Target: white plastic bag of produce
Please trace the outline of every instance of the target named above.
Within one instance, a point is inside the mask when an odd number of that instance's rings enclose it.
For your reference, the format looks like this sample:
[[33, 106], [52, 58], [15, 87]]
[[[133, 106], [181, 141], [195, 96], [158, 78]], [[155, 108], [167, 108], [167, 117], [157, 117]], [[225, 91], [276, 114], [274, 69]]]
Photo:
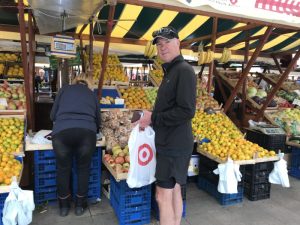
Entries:
[[242, 175], [239, 170], [239, 165], [234, 163], [232, 159], [229, 158], [226, 163], [218, 165], [218, 168], [213, 171], [215, 174], [219, 174], [219, 178], [218, 189], [219, 192], [225, 194], [233, 194], [238, 193], [238, 182], [242, 180], [241, 179]]
[[49, 130], [41, 130], [37, 132], [32, 139], [32, 141], [31, 142], [35, 144], [50, 144], [52, 143], [51, 136], [51, 132], [53, 131]]
[[34, 201], [33, 198], [33, 191], [26, 190], [22, 190], [18, 185], [15, 176], [10, 187], [10, 191], [8, 196], [5, 201], [3, 211], [3, 215], [2, 219], [3, 225], [27, 225], [31, 223], [32, 221], [32, 213], [35, 207]]
[[269, 177], [269, 182], [275, 184], [281, 184], [283, 188], [284, 187], [290, 187], [289, 179], [288, 174], [287, 166], [287, 162], [283, 159], [284, 153], [280, 153], [279, 156], [280, 160], [276, 162], [274, 162], [274, 168], [270, 174]]
[[136, 125], [131, 132], [128, 143], [130, 159], [130, 166], [127, 178], [127, 183], [130, 188], [137, 188], [151, 184], [155, 181], [156, 157], [156, 150], [154, 142], [155, 134], [154, 130], [149, 126], [144, 129], [144, 131], [139, 131], [139, 125]]

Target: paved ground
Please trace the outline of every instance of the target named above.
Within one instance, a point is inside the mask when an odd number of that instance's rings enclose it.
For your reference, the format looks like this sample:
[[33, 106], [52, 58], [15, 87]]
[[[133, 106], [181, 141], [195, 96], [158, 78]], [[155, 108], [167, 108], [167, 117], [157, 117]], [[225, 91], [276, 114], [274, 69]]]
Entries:
[[[198, 189], [195, 183], [189, 183], [187, 190], [187, 214], [186, 218], [182, 220], [182, 225], [283, 225], [300, 225], [300, 215], [299, 211], [300, 207], [300, 180], [290, 177], [291, 188], [283, 188], [277, 185], [272, 185], [271, 190], [271, 197], [270, 199], [251, 202], [246, 198], [238, 205], [223, 207], [212, 197], [203, 191]], [[81, 224], [88, 225], [117, 225], [118, 221], [111, 207], [107, 198], [103, 197], [100, 203], [95, 205], [91, 205], [85, 214], [79, 217], [75, 216], [72, 210], [70, 215], [64, 218], [58, 216], [58, 208], [54, 205], [48, 207], [47, 211], [41, 213], [36, 210], [33, 216], [33, 225], [44, 225], [48, 224], [59, 225], [77, 225]], [[151, 224], [158, 224], [154, 217]]]

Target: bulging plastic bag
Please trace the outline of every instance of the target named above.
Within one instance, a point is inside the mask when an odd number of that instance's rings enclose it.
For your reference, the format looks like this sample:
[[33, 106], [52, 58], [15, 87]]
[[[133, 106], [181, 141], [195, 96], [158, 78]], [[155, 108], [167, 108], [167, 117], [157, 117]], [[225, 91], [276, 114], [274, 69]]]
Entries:
[[2, 219], [3, 225], [27, 225], [31, 223], [32, 221], [32, 211], [34, 210], [35, 206], [33, 198], [33, 191], [26, 190], [22, 190], [18, 185], [15, 176], [11, 185], [9, 194], [5, 201], [3, 211], [3, 215]]
[[238, 182], [241, 181], [242, 174], [240, 173], [239, 166], [238, 164], [234, 164], [233, 160], [229, 158], [227, 162], [223, 164], [219, 164], [217, 169], [213, 171], [215, 174], [219, 174], [219, 178], [218, 189], [219, 192], [225, 194], [233, 194], [238, 193]]
[[270, 174], [269, 177], [269, 182], [275, 184], [281, 184], [283, 188], [284, 187], [290, 187], [289, 179], [288, 174], [287, 166], [287, 162], [283, 159], [284, 153], [281, 153], [279, 154], [280, 160], [276, 162], [274, 162], [274, 168]]
[[144, 129], [144, 131], [139, 131], [139, 125], [136, 125], [131, 132], [128, 143], [130, 159], [130, 166], [127, 178], [127, 183], [130, 188], [137, 188], [148, 185], [152, 183], [157, 179], [155, 179], [156, 159], [156, 150], [154, 142], [155, 134], [154, 130], [149, 126]]
[[31, 142], [35, 144], [50, 144], [52, 143], [51, 136], [51, 132], [53, 131], [49, 130], [41, 130], [37, 132], [32, 139]]

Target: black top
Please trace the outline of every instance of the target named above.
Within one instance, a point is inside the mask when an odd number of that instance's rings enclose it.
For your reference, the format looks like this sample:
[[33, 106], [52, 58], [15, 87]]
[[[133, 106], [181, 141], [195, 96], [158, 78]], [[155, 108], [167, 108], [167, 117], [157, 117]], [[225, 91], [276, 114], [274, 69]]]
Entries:
[[191, 119], [194, 117], [196, 104], [196, 76], [192, 66], [185, 62], [183, 57], [179, 54], [172, 62], [163, 64], [164, 73], [164, 77], [158, 91], [157, 97], [152, 116], [152, 122], [155, 133], [155, 142], [158, 153], [176, 156], [188, 154], [191, 154], [193, 147], [193, 137], [191, 125]]
[[53, 106], [51, 111], [50, 118], [54, 122], [53, 127], [52, 135], [53, 135], [63, 130], [71, 128], [85, 128], [94, 131], [95, 133], [99, 131], [100, 121], [100, 110], [99, 103], [96, 96], [86, 85], [80, 84], [73, 85], [67, 85], [62, 88], [59, 92], [56, 98]]

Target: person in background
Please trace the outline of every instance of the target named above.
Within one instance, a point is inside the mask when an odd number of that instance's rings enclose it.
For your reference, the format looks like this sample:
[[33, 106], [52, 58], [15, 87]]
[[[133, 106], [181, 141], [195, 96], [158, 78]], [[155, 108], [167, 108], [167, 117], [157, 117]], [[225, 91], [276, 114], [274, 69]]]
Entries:
[[41, 85], [44, 80], [45, 71], [42, 69], [40, 69], [38, 74], [35, 74], [35, 89], [37, 93], [39, 93], [39, 89]]
[[61, 216], [67, 216], [69, 212], [71, 199], [70, 188], [70, 178], [71, 174], [73, 157], [75, 157], [77, 164], [76, 163], [78, 179], [77, 193], [75, 197], [75, 215], [82, 215], [87, 207], [88, 184], [90, 171], [91, 158], [96, 148], [96, 135], [99, 131], [100, 123], [100, 110], [98, 101], [96, 96], [91, 89], [92, 82], [85, 74], [81, 74], [75, 78], [72, 85], [65, 85], [59, 92], [55, 100], [50, 116], [53, 123], [52, 138], [53, 148], [56, 156], [57, 166], [57, 190]]
[[153, 39], [152, 43], [156, 44], [158, 55], [164, 62], [163, 66], [164, 76], [158, 91], [156, 102], [152, 113], [146, 110], [138, 123], [142, 129], [152, 124], [155, 132], [155, 142], [157, 154], [156, 157], [157, 161], [156, 170], [156, 199], [159, 207], [160, 225], [179, 225], [182, 217], [183, 206], [181, 186], [186, 184], [188, 166], [193, 149], [194, 141], [191, 125], [191, 119], [194, 117], [196, 104], [196, 76], [192, 67], [184, 59], [180, 52], [180, 43], [177, 31], [171, 27], [164, 27], [159, 30], [152, 33]]

